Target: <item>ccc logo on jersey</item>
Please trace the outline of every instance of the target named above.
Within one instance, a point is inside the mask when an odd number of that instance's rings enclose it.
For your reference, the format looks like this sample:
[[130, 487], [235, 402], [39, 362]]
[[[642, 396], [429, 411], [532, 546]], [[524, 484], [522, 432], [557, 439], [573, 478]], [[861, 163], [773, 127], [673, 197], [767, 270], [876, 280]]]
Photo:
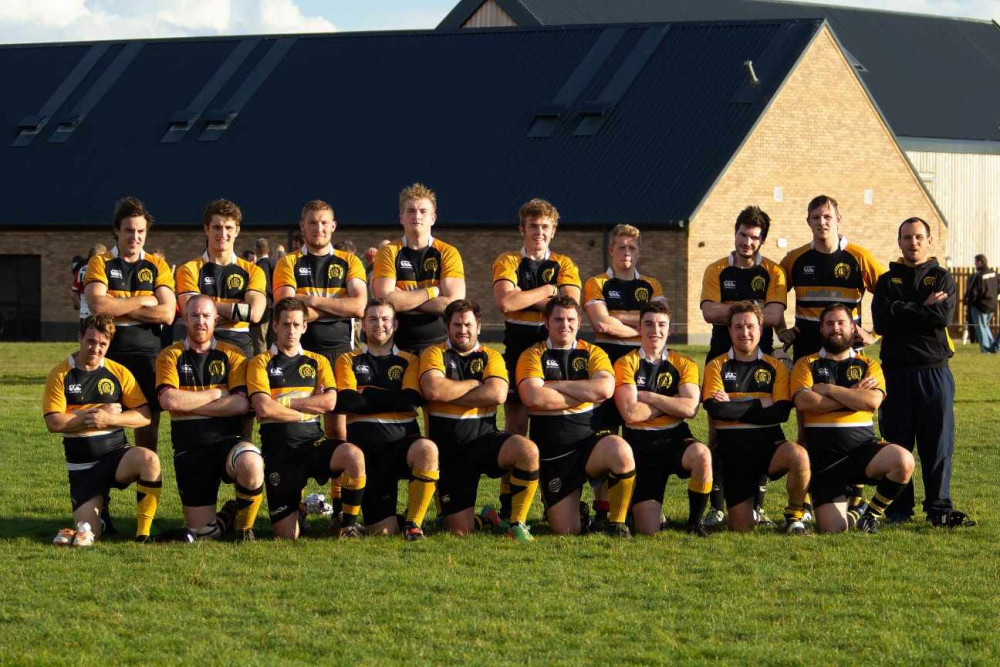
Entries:
[[751, 281], [751, 289], [755, 292], [759, 292], [763, 291], [766, 287], [766, 282], [764, 277], [759, 275], [754, 277]]
[[754, 374], [754, 378], [755, 382], [759, 385], [764, 385], [768, 384], [771, 380], [771, 372], [766, 369], [761, 368], [756, 370]]
[[298, 372], [300, 376], [304, 379], [311, 379], [316, 377], [316, 370], [312, 366], [303, 364], [299, 367]]
[[113, 381], [109, 379], [105, 378], [99, 381], [97, 387], [99, 394], [111, 396], [115, 393], [115, 385]]
[[436, 274], [439, 268], [439, 264], [437, 258], [433, 257], [429, 257], [424, 260], [423, 265], [423, 270], [429, 273]]
[[587, 370], [587, 360], [582, 357], [578, 357], [572, 360], [572, 370], [580, 372]]
[[932, 286], [935, 284], [936, 280], [934, 276], [927, 276], [923, 279], [922, 284], [925, 286]]
[[847, 368], [846, 373], [846, 378], [850, 381], [855, 382], [861, 380], [863, 376], [863, 370], [860, 366], [856, 365], [852, 365]]
[[838, 279], [844, 280], [848, 279], [851, 273], [851, 269], [849, 265], [845, 263], [841, 262], [836, 264], [833, 271], [834, 276]]
[[634, 297], [636, 302], [641, 303], [645, 303], [649, 301], [650, 295], [650, 290], [645, 287], [638, 287], [634, 292]]
[[140, 283], [152, 283], [154, 278], [153, 271], [148, 268], [141, 268], [137, 273], [137, 278]]
[[215, 377], [221, 377], [225, 375], [225, 364], [220, 360], [214, 360], [209, 363], [208, 369], [210, 376]]
[[228, 276], [226, 280], [226, 286], [228, 289], [238, 291], [243, 289], [245, 282], [242, 276], [237, 274], [233, 274]]
[[328, 280], [339, 280], [343, 279], [345, 274], [344, 269], [341, 265], [337, 264], [330, 264], [327, 270], [327, 274]]
[[404, 368], [400, 365], [393, 365], [388, 369], [387, 373], [387, 377], [391, 380], [396, 381], [402, 379]]
[[543, 283], [550, 283], [553, 279], [555, 275], [555, 268], [548, 268], [543, 270], [541, 275]]
[[663, 373], [657, 378], [656, 385], [658, 389], [667, 390], [672, 386], [673, 380], [672, 376], [668, 373]]
[[478, 375], [483, 372], [484, 366], [482, 359], [475, 358], [471, 361], [469, 366], [471, 374]]

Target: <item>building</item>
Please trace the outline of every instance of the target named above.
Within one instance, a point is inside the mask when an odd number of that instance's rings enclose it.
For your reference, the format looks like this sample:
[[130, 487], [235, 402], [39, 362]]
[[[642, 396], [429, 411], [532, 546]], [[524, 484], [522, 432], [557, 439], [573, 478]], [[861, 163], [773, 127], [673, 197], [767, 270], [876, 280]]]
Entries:
[[1000, 24], [995, 22], [782, 1], [746, 0], [491, 0], [461, 0], [440, 24], [439, 30], [480, 27], [708, 20], [748, 20], [823, 17], [829, 22], [851, 64], [860, 75], [949, 224], [951, 234], [941, 258], [954, 266], [971, 267], [976, 253], [1000, 258], [1000, 234], [995, 232], [1000, 215], [1000, 93]]
[[492, 303], [490, 265], [499, 252], [518, 247], [517, 208], [532, 196], [554, 201], [563, 216], [553, 247], [574, 257], [585, 278], [604, 270], [606, 230], [623, 221], [643, 228], [644, 271], [663, 280], [680, 336], [705, 341], [709, 328], [700, 320], [699, 297], [703, 267], [731, 250], [733, 220], [746, 204], [761, 204], [775, 220], [764, 254], [776, 258], [809, 239], [804, 206], [815, 194], [828, 193], [841, 201], [845, 233], [886, 261], [895, 254], [895, 225], [910, 214], [927, 218], [939, 240], [948, 238], [947, 226], [826, 21], [806, 19], [495, 30], [247, 37], [0, 47], [0, 67], [9, 79], [0, 121], [10, 134], [0, 151], [6, 195], [0, 203], [1, 264], [39, 281], [0, 282], [0, 312], [8, 323], [37, 322], [41, 338], [66, 338], [74, 329], [67, 262], [95, 241], [108, 242], [113, 201], [129, 193], [145, 200], [156, 217], [146, 249], [163, 249], [170, 264], [185, 261], [203, 251], [200, 212], [208, 200], [227, 196], [244, 209], [242, 248], [258, 235], [286, 239], [304, 201], [319, 197], [332, 202], [339, 224], [336, 238], [351, 238], [361, 249], [399, 233], [396, 198], [400, 188], [419, 179], [439, 192], [439, 237], [458, 246], [466, 262], [470, 297], [485, 304], [490, 328], [502, 322]]

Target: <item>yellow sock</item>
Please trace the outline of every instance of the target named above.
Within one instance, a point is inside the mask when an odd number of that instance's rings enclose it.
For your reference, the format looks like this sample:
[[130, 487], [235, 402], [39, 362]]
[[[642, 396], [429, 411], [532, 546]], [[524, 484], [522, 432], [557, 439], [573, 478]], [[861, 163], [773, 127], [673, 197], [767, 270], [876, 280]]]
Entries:
[[239, 531], [244, 531], [252, 528], [262, 502], [263, 492], [263, 485], [255, 489], [249, 489], [238, 484], [234, 485], [236, 491], [237, 509], [235, 520], [235, 528]]
[[155, 515], [162, 488], [162, 481], [147, 481], [139, 479], [136, 484], [136, 496], [137, 500], [136, 513], [137, 526], [136, 531], [136, 537], [149, 537], [152, 522]]
[[608, 479], [609, 523], [625, 523], [635, 484], [635, 469], [621, 474], [610, 473]]
[[363, 476], [356, 478], [351, 477], [344, 473], [341, 478], [341, 496], [343, 515], [343, 527], [352, 525], [356, 523], [360, 511], [360, 507], [366, 483], [366, 477]]
[[408, 502], [406, 518], [407, 522], [412, 522], [420, 526], [423, 522], [430, 504], [434, 496], [436, 485], [439, 475], [439, 471], [428, 471], [412, 468], [408, 485]]
[[509, 484], [511, 499], [510, 523], [525, 523], [539, 483], [539, 470], [525, 471], [515, 468], [509, 476]]

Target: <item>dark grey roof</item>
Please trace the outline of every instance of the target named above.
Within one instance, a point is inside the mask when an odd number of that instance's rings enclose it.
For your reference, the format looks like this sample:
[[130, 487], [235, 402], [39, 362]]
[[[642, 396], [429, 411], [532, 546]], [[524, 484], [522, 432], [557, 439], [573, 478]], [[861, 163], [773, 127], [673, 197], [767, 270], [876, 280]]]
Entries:
[[[479, 31], [348, 34], [290, 37], [188, 39], [141, 42], [0, 47], [6, 94], [0, 115], [7, 137], [0, 145], [0, 225], [107, 224], [114, 200], [129, 193], [145, 200], [161, 224], [198, 224], [204, 203], [221, 196], [243, 206], [246, 226], [295, 222], [300, 204], [317, 196], [331, 201], [342, 225], [396, 224], [396, 196], [400, 188], [419, 179], [438, 191], [440, 224], [512, 225], [519, 205], [534, 195], [554, 201], [568, 224], [591, 225], [625, 222], [665, 227], [688, 219], [751, 129], [823, 23], [807, 20]], [[762, 85], [750, 86], [742, 63], [753, 59]]]
[[[521, 26], [701, 20], [737, 20], [826, 17], [845, 50], [856, 60], [866, 84], [898, 136], [1000, 141], [1000, 30], [993, 22], [803, 3], [740, 0], [496, 0]], [[479, 6], [483, 0], [461, 0], [438, 28], [458, 28]]]

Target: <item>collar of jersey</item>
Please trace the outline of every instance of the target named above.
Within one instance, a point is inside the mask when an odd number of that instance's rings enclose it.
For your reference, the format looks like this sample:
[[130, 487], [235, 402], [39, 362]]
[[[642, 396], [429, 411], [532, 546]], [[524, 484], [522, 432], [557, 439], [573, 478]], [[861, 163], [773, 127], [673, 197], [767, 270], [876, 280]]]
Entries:
[[[546, 248], [545, 252], [541, 260], [542, 261], [549, 260], [552, 253], [550, 249]], [[521, 254], [523, 258], [529, 258], [523, 245], [521, 249]], [[538, 260], [532, 260], [535, 261], [540, 261]]]
[[[837, 250], [844, 250], [848, 244], [848, 240], [846, 236], [839, 236], [838, 239]], [[809, 244], [811, 249], [815, 250], [815, 243], [812, 239]]]
[[[224, 264], [229, 265], [236, 264], [236, 253], [232, 250], [228, 261], [224, 262]], [[202, 259], [207, 263], [212, 263], [206, 250], [202, 255]]]
[[[760, 266], [762, 262], [762, 256], [759, 251], [754, 254], [754, 266]], [[735, 266], [735, 258], [736, 254], [735, 251], [732, 251], [729, 256], [729, 266]]]
[[[732, 360], [736, 360], [734, 349], [731, 347], [728, 352], [728, 358]], [[756, 355], [756, 359], [759, 360], [763, 358], [763, 353], [760, 347], [758, 346]]]
[[[68, 358], [68, 362], [71, 369], [76, 369], [75, 354], [70, 354]], [[99, 368], [105, 368], [105, 358], [102, 358], [99, 364]]]
[[643, 347], [639, 346], [638, 350], [638, 354], [641, 359], [648, 362], [661, 361], [665, 361], [668, 359], [670, 351], [666, 345], [661, 354], [659, 359], [654, 359], [647, 356]]
[[311, 254], [315, 256], [325, 256], [333, 254], [334, 250], [333, 245], [328, 243], [321, 253], [312, 253], [310, 252], [307, 244], [304, 244], [301, 249], [301, 254], [304, 256]]
[[[272, 344], [270, 351], [273, 355], [276, 355], [283, 352], [278, 348], [276, 344]], [[304, 351], [300, 343], [298, 350], [294, 356], [302, 355]], [[214, 345], [214, 340], [213, 343]]]
[[[116, 244], [112, 249], [111, 253], [115, 258], [119, 258], [119, 250]], [[139, 257], [139, 261], [145, 259], [146, 255], [144, 249], [140, 249]]]
[[550, 338], [546, 338], [546, 347], [549, 349], [568, 349], [570, 350], [577, 349], [579, 345], [579, 341], [576, 339], [573, 340], [571, 345], [567, 348], [556, 348], [554, 347]]
[[[369, 348], [367, 344], [361, 344], [360, 349], [361, 353], [365, 354], [369, 353]], [[394, 344], [391, 349], [390, 355], [397, 355], [398, 357], [399, 352], [399, 348]]]
[[[426, 246], [416, 249], [420, 250], [424, 248], [430, 248], [433, 244], [435, 240], [434, 236], [429, 236]], [[404, 234], [400, 241], [402, 250], [408, 248], [407, 238]]]
[[[614, 279], [614, 272], [612, 267], [609, 267], [605, 272], [609, 279]], [[641, 276], [639, 271], [635, 268], [633, 275], [633, 280], [639, 280]]]
[[[184, 349], [190, 351], [191, 349], [189, 339], [185, 336], [183, 343]], [[210, 350], [216, 349], [217, 341], [213, 335], [211, 342]]]
[[[828, 355], [826, 349], [821, 347], [818, 353], [818, 357], [821, 358], [826, 359]], [[853, 358], [857, 357], [857, 352], [853, 347], [849, 349], [849, 359], [853, 359]], [[838, 361], [837, 359], [833, 361]]]

